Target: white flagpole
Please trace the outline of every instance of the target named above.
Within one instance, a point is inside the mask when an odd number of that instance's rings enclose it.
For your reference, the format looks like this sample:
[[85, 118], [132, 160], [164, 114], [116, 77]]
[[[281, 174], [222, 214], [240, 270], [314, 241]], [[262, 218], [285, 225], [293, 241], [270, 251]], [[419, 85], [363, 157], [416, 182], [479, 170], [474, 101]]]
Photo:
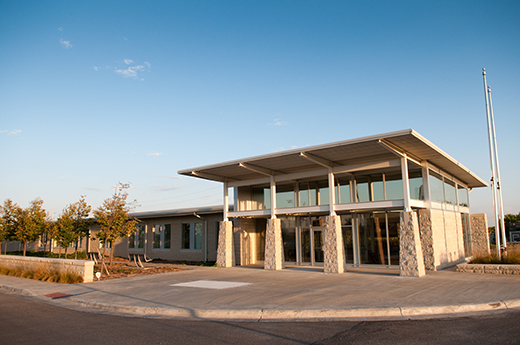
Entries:
[[501, 181], [499, 161], [497, 144], [494, 117], [492, 100], [491, 89], [489, 85], [488, 87], [489, 101], [491, 120], [493, 139], [494, 152], [496, 173], [496, 179], [497, 197], [499, 216], [502, 238], [502, 248], [505, 255], [507, 255], [506, 251], [507, 249], [507, 240], [506, 235], [504, 215], [503, 206], [503, 202], [501, 186]]
[[487, 84], [485, 68], [483, 68], [482, 71], [484, 85], [485, 95], [485, 99], [487, 122], [488, 133], [489, 149], [490, 159], [491, 179], [491, 183], [493, 200], [493, 204], [495, 223], [495, 239], [496, 243], [497, 255], [500, 260], [501, 254], [500, 247], [501, 249], [499, 226], [497, 207], [496, 187], [495, 174], [494, 154], [493, 150], [492, 139], [492, 133], [490, 115], [489, 98], [487, 88]]

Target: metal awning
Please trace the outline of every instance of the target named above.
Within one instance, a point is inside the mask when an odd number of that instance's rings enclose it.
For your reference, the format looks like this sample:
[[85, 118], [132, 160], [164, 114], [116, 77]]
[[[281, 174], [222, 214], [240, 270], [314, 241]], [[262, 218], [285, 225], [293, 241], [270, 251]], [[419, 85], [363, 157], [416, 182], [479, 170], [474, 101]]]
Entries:
[[315, 170], [320, 167], [327, 166], [333, 167], [362, 163], [376, 162], [395, 159], [400, 154], [406, 154], [409, 159], [418, 163], [427, 162], [451, 175], [472, 188], [487, 186], [487, 183], [446, 153], [412, 129], [399, 131], [302, 148], [247, 158], [189, 169], [180, 170], [178, 174], [197, 177], [214, 181], [226, 182], [241, 181], [261, 178], [270, 175], [274, 176]]

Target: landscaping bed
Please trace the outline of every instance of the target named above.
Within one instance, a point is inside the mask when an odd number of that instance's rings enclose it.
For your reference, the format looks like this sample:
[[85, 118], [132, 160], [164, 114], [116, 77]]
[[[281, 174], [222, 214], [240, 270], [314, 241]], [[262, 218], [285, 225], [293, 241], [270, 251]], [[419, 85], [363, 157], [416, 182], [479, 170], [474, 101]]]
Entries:
[[[146, 263], [144, 268], [137, 267], [134, 262], [126, 259], [118, 258], [114, 258], [112, 265], [109, 265], [108, 259], [105, 263], [110, 274], [108, 276], [104, 268], [102, 271], [102, 265], [97, 263], [94, 267], [94, 272], [103, 272], [99, 280], [113, 279], [118, 278], [130, 277], [134, 276], [156, 274], [180, 271], [189, 269], [166, 263]], [[93, 279], [97, 281], [97, 278]]]

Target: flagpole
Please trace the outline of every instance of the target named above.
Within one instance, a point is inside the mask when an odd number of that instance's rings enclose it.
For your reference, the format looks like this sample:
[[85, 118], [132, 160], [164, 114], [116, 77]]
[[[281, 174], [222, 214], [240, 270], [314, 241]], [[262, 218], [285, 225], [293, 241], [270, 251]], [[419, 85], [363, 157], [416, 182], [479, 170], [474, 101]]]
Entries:
[[501, 246], [500, 239], [501, 237], [499, 229], [499, 225], [497, 207], [496, 187], [495, 174], [495, 169], [493, 148], [492, 141], [492, 133], [490, 115], [489, 99], [486, 76], [485, 68], [483, 68], [482, 71], [484, 85], [485, 97], [486, 112], [487, 120], [488, 138], [489, 144], [490, 164], [491, 176], [491, 182], [493, 202], [493, 206], [495, 222], [495, 236], [497, 255], [500, 260], [501, 256], [501, 252], [500, 250]]
[[494, 153], [496, 173], [496, 181], [497, 197], [499, 216], [502, 238], [502, 247], [504, 255], [507, 255], [506, 251], [507, 249], [507, 240], [506, 236], [504, 215], [503, 206], [503, 202], [501, 186], [501, 179], [499, 161], [496, 134], [494, 117], [492, 99], [491, 88], [488, 84], [488, 89], [490, 112], [492, 129], [493, 139]]

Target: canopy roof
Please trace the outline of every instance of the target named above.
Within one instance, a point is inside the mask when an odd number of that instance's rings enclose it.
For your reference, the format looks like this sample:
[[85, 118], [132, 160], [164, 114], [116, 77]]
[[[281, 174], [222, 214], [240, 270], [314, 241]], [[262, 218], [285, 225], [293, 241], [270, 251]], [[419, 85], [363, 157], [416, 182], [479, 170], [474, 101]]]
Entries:
[[398, 156], [404, 154], [417, 163], [427, 162], [451, 175], [472, 188], [487, 186], [486, 182], [473, 173], [453, 158], [412, 129], [398, 131], [308, 147], [285, 151], [189, 169], [179, 170], [179, 174], [223, 182], [241, 181], [261, 178], [267, 175], [280, 175], [315, 170], [322, 165], [333, 167], [367, 162], [375, 162], [394, 159]]

